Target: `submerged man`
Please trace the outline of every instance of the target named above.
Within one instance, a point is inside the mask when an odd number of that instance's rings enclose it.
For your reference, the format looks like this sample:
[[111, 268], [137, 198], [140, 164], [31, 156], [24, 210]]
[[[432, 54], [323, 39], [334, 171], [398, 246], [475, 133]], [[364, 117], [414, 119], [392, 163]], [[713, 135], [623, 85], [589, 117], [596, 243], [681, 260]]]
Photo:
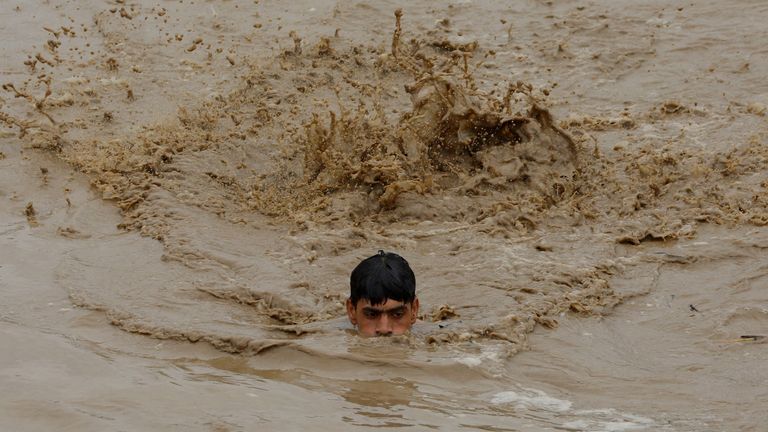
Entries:
[[406, 333], [417, 320], [419, 305], [419, 301], [415, 294], [415, 276], [406, 260], [397, 254], [380, 251], [376, 254], [360, 262], [352, 272], [350, 279], [351, 295], [345, 304], [350, 322], [357, 327], [360, 334], [366, 337], [400, 335]]

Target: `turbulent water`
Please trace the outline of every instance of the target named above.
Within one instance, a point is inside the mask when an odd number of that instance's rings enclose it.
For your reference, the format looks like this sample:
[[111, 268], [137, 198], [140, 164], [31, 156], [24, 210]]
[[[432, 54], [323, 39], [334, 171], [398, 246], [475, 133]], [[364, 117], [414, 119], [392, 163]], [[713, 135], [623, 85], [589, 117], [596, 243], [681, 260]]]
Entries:
[[[171, 2], [0, 2], [3, 91], [0, 95], [0, 281], [5, 299], [0, 306], [0, 383], [12, 391], [0, 396], [0, 426], [10, 430], [290, 430], [309, 427], [516, 430], [762, 430], [768, 418], [768, 290], [768, 115], [767, 4], [740, 2], [476, 2]], [[408, 337], [363, 340], [352, 333], [342, 310], [352, 267], [381, 248], [398, 252], [412, 264], [424, 314]]]

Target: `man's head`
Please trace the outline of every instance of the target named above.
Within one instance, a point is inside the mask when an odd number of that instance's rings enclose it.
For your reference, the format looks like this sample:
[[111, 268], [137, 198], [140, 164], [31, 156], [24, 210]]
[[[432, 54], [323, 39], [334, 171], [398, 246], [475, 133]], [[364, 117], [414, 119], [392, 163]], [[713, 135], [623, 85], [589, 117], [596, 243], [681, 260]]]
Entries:
[[380, 251], [376, 254], [362, 261], [353, 271], [350, 278], [351, 293], [346, 305], [349, 318], [352, 324], [357, 326], [360, 333], [364, 336], [386, 336], [403, 334], [409, 330], [418, 317], [419, 301], [415, 294], [415, 277], [406, 260], [397, 254]]

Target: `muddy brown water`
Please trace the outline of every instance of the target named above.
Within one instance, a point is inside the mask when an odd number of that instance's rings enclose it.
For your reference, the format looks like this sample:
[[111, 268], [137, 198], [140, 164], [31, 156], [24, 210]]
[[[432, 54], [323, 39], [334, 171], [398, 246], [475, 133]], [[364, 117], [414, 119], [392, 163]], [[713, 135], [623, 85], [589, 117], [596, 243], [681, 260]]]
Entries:
[[[768, 162], [767, 5], [758, 1], [714, 2], [391, 2], [8, 2], [0, 4], [1, 59], [0, 128], [0, 336], [1, 430], [266, 430], [394, 428], [460, 430], [688, 431], [765, 430], [768, 397], [768, 230]], [[409, 337], [365, 340], [354, 335], [342, 314], [349, 270], [377, 249], [398, 250], [414, 267], [424, 315]]]

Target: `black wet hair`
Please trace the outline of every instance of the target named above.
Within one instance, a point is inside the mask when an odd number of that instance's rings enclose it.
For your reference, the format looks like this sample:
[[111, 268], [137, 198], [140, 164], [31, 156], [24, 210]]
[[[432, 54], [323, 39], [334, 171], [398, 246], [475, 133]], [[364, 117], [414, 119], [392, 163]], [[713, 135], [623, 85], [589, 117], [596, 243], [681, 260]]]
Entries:
[[350, 300], [355, 307], [360, 299], [366, 299], [373, 305], [383, 304], [389, 299], [406, 303], [412, 303], [415, 298], [415, 276], [407, 261], [397, 254], [380, 250], [377, 254], [361, 261], [351, 273], [350, 282], [351, 291]]

